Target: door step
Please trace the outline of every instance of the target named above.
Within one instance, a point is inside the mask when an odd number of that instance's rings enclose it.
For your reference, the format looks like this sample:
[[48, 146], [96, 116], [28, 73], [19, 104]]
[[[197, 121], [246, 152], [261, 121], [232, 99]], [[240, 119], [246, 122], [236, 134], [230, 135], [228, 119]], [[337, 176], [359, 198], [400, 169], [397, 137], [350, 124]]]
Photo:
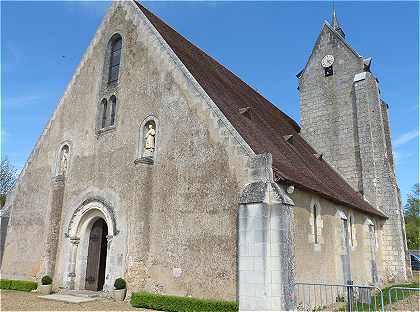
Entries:
[[40, 298], [48, 300], [59, 301], [69, 303], [82, 303], [87, 302], [94, 301], [97, 299], [95, 298], [90, 298], [77, 296], [73, 295], [55, 294], [52, 294], [48, 295], [38, 296], [38, 298]]
[[59, 294], [67, 295], [72, 296], [80, 297], [85, 298], [95, 298], [102, 297], [106, 296], [104, 292], [87, 290], [71, 290], [65, 289], [67, 290], [61, 290]]

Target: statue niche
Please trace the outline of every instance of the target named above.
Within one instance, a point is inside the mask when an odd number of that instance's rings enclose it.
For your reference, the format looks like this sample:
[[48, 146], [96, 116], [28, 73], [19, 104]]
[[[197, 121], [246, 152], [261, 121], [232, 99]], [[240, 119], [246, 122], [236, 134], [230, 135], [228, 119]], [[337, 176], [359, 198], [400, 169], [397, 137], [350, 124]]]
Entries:
[[157, 138], [158, 132], [156, 119], [154, 121], [153, 117], [149, 116], [142, 124], [140, 128], [139, 147], [138, 157], [135, 161], [135, 163], [153, 164], [156, 158]]
[[156, 131], [156, 125], [154, 121], [150, 119], [145, 125], [143, 131], [144, 135], [143, 142], [143, 153], [142, 158], [149, 158], [153, 160], [154, 156], [155, 147], [156, 141], [155, 143]]
[[58, 174], [65, 177], [68, 169], [69, 157], [69, 149], [68, 145], [64, 145], [61, 150], [60, 153], [60, 160]]

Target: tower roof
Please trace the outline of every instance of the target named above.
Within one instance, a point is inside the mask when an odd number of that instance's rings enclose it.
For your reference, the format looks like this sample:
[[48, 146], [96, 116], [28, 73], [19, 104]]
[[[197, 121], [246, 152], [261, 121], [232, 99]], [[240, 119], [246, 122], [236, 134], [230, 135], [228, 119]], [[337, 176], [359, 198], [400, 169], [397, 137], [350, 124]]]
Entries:
[[332, 25], [333, 29], [339, 33], [343, 38], [345, 38], [345, 34], [340, 25], [337, 17], [335, 7], [333, 8], [332, 21]]

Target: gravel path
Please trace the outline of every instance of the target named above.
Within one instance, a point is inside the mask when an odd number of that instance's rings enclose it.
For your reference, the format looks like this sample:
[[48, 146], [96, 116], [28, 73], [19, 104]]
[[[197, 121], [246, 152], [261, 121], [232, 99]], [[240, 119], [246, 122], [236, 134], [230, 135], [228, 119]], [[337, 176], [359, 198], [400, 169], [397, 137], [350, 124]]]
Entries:
[[154, 310], [147, 310], [133, 307], [127, 302], [118, 302], [108, 299], [101, 298], [94, 301], [84, 303], [76, 304], [62, 302], [42, 299], [37, 297], [40, 294], [17, 291], [5, 290], [0, 290], [0, 311], [147, 311], [151, 312]]

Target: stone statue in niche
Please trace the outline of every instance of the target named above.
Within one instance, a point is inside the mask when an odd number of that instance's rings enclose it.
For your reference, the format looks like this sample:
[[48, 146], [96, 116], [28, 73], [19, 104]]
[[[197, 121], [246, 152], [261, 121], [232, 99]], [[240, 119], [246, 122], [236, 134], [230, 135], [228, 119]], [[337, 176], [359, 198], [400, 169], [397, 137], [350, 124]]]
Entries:
[[154, 153], [155, 145], [155, 141], [156, 131], [153, 127], [153, 123], [149, 123], [147, 127], [148, 129], [144, 137], [145, 141], [144, 146], [144, 153], [143, 157], [148, 157], [152, 158]]
[[69, 155], [69, 151], [67, 146], [64, 146], [62, 150], [60, 163], [60, 167], [59, 174], [63, 176], [65, 176], [68, 168]]

